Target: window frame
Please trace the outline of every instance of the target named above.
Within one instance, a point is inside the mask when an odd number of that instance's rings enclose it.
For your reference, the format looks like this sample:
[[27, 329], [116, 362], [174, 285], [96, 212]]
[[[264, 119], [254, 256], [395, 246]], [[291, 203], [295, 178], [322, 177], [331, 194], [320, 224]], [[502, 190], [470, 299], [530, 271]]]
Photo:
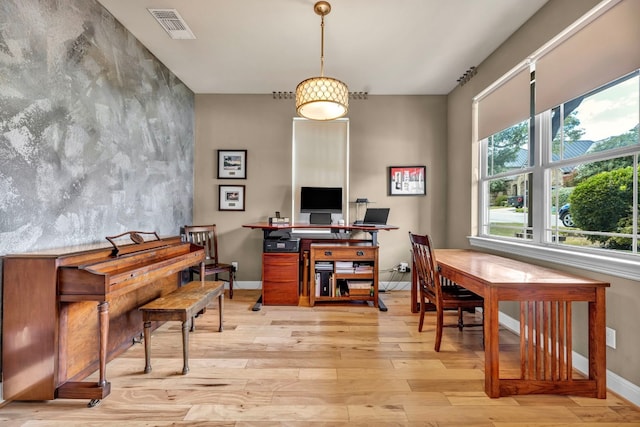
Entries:
[[[547, 110], [529, 120], [533, 125], [530, 135], [529, 148], [533, 154], [532, 162], [527, 168], [490, 175], [486, 162], [488, 158], [488, 141], [491, 136], [478, 141], [479, 147], [478, 224], [477, 236], [468, 236], [469, 241], [472, 246], [499, 251], [565, 265], [596, 272], [609, 274], [633, 280], [640, 280], [640, 270], [638, 266], [640, 259], [640, 251], [629, 253], [607, 249], [568, 246], [553, 242], [553, 225], [547, 212], [551, 212], [551, 177], [553, 170], [578, 163], [586, 163], [629, 155], [634, 156], [634, 185], [638, 190], [638, 165], [640, 157], [640, 144], [622, 147], [600, 152], [590, 153], [577, 157], [553, 161], [551, 153], [553, 141], [550, 137], [551, 110]], [[529, 199], [535, 203], [527, 203], [532, 210], [532, 238], [527, 239], [503, 237], [489, 234], [488, 223], [489, 219], [489, 184], [493, 179], [522, 174], [531, 174], [532, 184]], [[634, 222], [638, 228], [638, 191], [634, 191]], [[634, 248], [637, 248], [637, 234], [634, 238]], [[616, 81], [623, 82], [626, 76], [621, 76]], [[639, 69], [634, 74], [640, 75]]]

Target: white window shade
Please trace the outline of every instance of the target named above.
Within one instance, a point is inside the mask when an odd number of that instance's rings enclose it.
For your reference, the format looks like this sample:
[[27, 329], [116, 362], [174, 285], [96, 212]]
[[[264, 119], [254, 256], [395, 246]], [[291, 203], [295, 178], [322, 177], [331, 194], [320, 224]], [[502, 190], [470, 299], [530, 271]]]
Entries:
[[603, 85], [640, 67], [640, 0], [622, 0], [536, 61], [536, 101], [535, 106], [536, 114], [545, 111]]
[[509, 79], [490, 91], [479, 99], [477, 104], [478, 112], [478, 139], [483, 139], [491, 135], [523, 121], [529, 117], [530, 113], [530, 73], [528, 65], [520, 71], [516, 73]]

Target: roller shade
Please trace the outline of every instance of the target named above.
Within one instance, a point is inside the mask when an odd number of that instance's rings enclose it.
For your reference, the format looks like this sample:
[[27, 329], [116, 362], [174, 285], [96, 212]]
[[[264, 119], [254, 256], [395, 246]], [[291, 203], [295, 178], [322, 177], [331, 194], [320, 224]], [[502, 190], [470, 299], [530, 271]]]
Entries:
[[478, 135], [479, 139], [483, 139], [506, 128], [521, 122], [529, 117], [530, 113], [530, 74], [529, 67], [527, 66], [523, 69], [515, 74], [508, 80], [490, 92], [479, 100], [477, 104], [478, 114]]
[[545, 111], [603, 85], [640, 67], [640, 0], [622, 0], [617, 4], [536, 61], [536, 101], [535, 108], [536, 114]]

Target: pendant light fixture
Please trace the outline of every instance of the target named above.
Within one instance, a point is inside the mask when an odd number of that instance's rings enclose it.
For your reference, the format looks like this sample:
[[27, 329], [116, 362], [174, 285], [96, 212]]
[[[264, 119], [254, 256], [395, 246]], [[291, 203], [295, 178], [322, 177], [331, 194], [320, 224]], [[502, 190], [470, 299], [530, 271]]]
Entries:
[[324, 76], [324, 16], [328, 14], [331, 10], [330, 4], [325, 1], [318, 1], [314, 6], [315, 13], [321, 16], [321, 67], [320, 76], [307, 79], [298, 84], [296, 91], [296, 109], [299, 116], [314, 120], [333, 120], [344, 116], [348, 111], [349, 92], [346, 84], [336, 79]]

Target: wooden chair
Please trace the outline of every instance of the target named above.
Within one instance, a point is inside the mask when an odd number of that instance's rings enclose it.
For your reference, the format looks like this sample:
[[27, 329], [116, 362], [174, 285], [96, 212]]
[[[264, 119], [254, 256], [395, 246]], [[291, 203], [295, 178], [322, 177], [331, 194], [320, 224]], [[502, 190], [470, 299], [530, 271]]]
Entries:
[[[443, 327], [457, 326], [461, 332], [465, 326], [482, 326], [482, 323], [465, 325], [463, 321], [463, 312], [473, 310], [477, 307], [483, 308], [484, 301], [482, 297], [454, 283], [443, 283], [436, 267], [436, 262], [434, 258], [431, 241], [429, 235], [419, 235], [409, 232], [409, 236], [412, 247], [413, 263], [416, 269], [420, 299], [420, 317], [418, 331], [422, 331], [426, 306], [428, 302], [434, 305], [436, 310], [436, 330], [435, 351], [440, 351]], [[444, 325], [444, 311], [455, 309], [459, 312], [457, 324]]]
[[202, 266], [192, 266], [190, 269], [190, 280], [193, 280], [193, 273], [199, 273], [201, 280], [205, 280], [207, 276], [214, 275], [214, 280], [218, 280], [218, 273], [227, 273], [229, 285], [229, 298], [233, 299], [233, 292], [234, 268], [231, 264], [223, 263], [219, 262], [218, 253], [218, 243], [216, 229], [216, 225], [194, 226], [184, 226], [184, 232], [189, 242], [205, 247], [205, 252], [204, 271], [201, 271]]

